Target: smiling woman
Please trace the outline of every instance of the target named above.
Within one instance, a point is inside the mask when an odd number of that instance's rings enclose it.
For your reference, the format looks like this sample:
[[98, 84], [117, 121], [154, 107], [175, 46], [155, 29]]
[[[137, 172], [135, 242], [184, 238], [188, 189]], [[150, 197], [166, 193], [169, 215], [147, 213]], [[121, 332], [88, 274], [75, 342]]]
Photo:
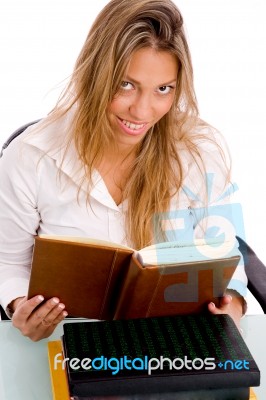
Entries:
[[[36, 234], [83, 236], [125, 244], [137, 249], [161, 241], [191, 241], [196, 237], [207, 238], [209, 232], [219, 232], [225, 227], [220, 224], [221, 218], [216, 219], [216, 227], [208, 226], [208, 218], [201, 218], [205, 221], [202, 225], [198, 217], [206, 214], [215, 206], [224, 206], [227, 211], [230, 200], [230, 168], [227, 164], [228, 156], [223, 139], [212, 127], [200, 120], [193, 83], [193, 72], [190, 54], [183, 26], [183, 19], [176, 5], [170, 0], [111, 0], [100, 13], [91, 28], [76, 63], [69, 83], [55, 107], [48, 116], [15, 139], [5, 151], [0, 164], [0, 180], [6, 192], [0, 192], [0, 217], [2, 221], [0, 231], [0, 303], [13, 319], [13, 324], [34, 341], [49, 336], [68, 312], [58, 297], [43, 302], [42, 294], [31, 299], [26, 299], [34, 238]], [[238, 323], [243, 311], [243, 298], [246, 282], [243, 265], [239, 265], [229, 287], [229, 292], [221, 300], [219, 307], [209, 304], [208, 308], [211, 313], [229, 313]], [[177, 229], [164, 229], [173, 212], [177, 214]]]

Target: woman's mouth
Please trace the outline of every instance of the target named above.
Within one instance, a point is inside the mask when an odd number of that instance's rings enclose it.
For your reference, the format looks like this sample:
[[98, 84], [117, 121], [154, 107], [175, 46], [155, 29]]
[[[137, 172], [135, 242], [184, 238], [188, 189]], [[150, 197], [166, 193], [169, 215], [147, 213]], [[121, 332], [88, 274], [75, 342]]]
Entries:
[[142, 123], [132, 122], [124, 119], [120, 119], [118, 116], [118, 121], [124, 132], [131, 135], [138, 135], [143, 133], [146, 129], [147, 123]]
[[133, 130], [138, 130], [144, 127], [146, 125], [144, 124], [139, 124], [133, 123], [125, 120], [121, 120], [123, 121], [121, 122], [129, 128]]

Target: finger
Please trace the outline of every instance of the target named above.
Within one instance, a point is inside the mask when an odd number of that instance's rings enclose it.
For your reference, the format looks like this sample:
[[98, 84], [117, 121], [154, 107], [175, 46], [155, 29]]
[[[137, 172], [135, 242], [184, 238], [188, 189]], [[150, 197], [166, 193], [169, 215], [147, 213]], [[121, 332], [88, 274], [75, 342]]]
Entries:
[[31, 331], [29, 336], [33, 341], [37, 341], [50, 336], [53, 332], [57, 326], [68, 314], [64, 309], [55, 319], [54, 319], [52, 324], [47, 325], [43, 323], [36, 328], [38, 329], [33, 329], [35, 330]]
[[28, 300], [27, 298], [22, 299], [21, 301], [14, 312], [12, 320], [14, 325], [17, 326], [21, 324], [24, 324], [30, 316], [36, 307], [38, 307], [44, 299], [44, 297], [40, 295], [38, 295]]
[[219, 314], [223, 314], [228, 312], [227, 307], [227, 305], [220, 306], [218, 307], [212, 302], [208, 304], [208, 308], [209, 312], [210, 312], [215, 315]]
[[218, 314], [219, 312], [219, 308], [218, 310], [213, 302], [211, 302], [208, 304], [208, 308], [209, 312], [211, 312], [213, 314]]
[[221, 298], [219, 303], [219, 307], [218, 307], [212, 302], [211, 301], [208, 305], [208, 310], [213, 314], [219, 314], [228, 313], [229, 309], [229, 306], [232, 300], [232, 298], [230, 295], [226, 295]]
[[47, 326], [48, 324], [51, 325], [56, 325], [63, 321], [64, 319], [68, 314], [66, 311], [62, 311], [52, 320], [48, 320], [46, 316], [45, 320], [42, 323], [42, 324]]
[[53, 310], [46, 315], [45, 315], [41, 322], [43, 324], [41, 325], [47, 326], [58, 323], [58, 319], [60, 321], [64, 318], [66, 311], [63, 315], [63, 313], [65, 306], [64, 304], [60, 303], [57, 306], [52, 309]]
[[[35, 311], [32, 314], [29, 320], [30, 323], [35, 325], [41, 324], [43, 319], [46, 319], [50, 313], [54, 310], [59, 307], [60, 302], [58, 298], [54, 297], [54, 298], [48, 300]], [[62, 307], [61, 310], [62, 312]]]
[[55, 321], [56, 325], [57, 324], [61, 322], [68, 316], [68, 312], [67, 311], [63, 311], [62, 314], [59, 315]]
[[45, 326], [41, 325], [37, 328], [29, 331], [25, 334], [22, 332], [25, 336], [29, 337], [32, 341], [36, 341], [35, 342], [48, 337], [52, 334], [55, 329], [57, 325], [55, 324], [47, 326]]
[[220, 300], [220, 307], [222, 307], [231, 303], [232, 301], [232, 296], [227, 294], [228, 295], [223, 296]]

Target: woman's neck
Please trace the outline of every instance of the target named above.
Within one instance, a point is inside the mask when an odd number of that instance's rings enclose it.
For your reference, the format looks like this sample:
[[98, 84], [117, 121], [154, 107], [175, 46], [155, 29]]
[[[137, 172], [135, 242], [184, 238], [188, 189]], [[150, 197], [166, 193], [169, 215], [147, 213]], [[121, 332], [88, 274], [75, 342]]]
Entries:
[[120, 145], [119, 143], [119, 146], [111, 147], [111, 146], [104, 151], [102, 159], [102, 162], [106, 163], [115, 167], [121, 168], [124, 169], [128, 169], [129, 166], [132, 166], [132, 164], [136, 158], [137, 149], [136, 146]]
[[120, 151], [106, 151], [103, 156], [101, 161], [98, 166], [97, 169], [105, 183], [106, 186], [110, 194], [118, 206], [123, 200], [124, 198], [124, 189], [132, 171], [133, 166], [136, 156], [136, 152], [131, 149], [126, 148], [124, 152]]

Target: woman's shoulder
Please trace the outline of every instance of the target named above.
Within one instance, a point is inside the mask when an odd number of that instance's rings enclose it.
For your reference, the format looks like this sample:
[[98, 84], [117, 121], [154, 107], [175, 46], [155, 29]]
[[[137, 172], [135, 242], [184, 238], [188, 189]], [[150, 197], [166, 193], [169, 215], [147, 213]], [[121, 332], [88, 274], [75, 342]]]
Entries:
[[180, 130], [179, 134], [182, 142], [186, 144], [190, 143], [198, 148], [203, 151], [211, 149], [220, 148], [228, 151], [226, 141], [222, 133], [218, 129], [199, 118], [193, 117], [195, 118], [190, 117], [183, 124]]
[[35, 123], [31, 124], [9, 142], [3, 153], [3, 159], [8, 157], [10, 155], [14, 156], [17, 153], [24, 153], [32, 155], [35, 154], [48, 154], [51, 152], [55, 152], [66, 146], [68, 138], [70, 137], [70, 128], [71, 124], [69, 115], [65, 115], [60, 118], [53, 120], [48, 116], [41, 119]]
[[65, 113], [61, 118], [53, 119], [48, 116], [37, 123], [30, 126], [14, 139], [5, 150], [1, 159], [1, 171], [15, 171], [19, 169], [24, 171], [37, 171], [37, 166], [40, 167], [43, 165], [55, 165], [62, 170], [66, 163], [68, 169], [73, 169], [78, 162], [78, 158], [74, 146], [71, 142], [71, 137], [70, 133], [71, 125], [71, 116]]
[[219, 197], [224, 191], [230, 181], [231, 167], [231, 159], [227, 144], [222, 134], [215, 128], [201, 120], [197, 120], [194, 124], [191, 123], [183, 127], [185, 129], [180, 141], [178, 153], [181, 159], [183, 174], [183, 187], [188, 188], [191, 192], [203, 195], [206, 188], [212, 186], [212, 193], [211, 197]]
[[24, 132], [21, 138], [21, 142], [25, 145], [29, 146], [34, 147], [42, 152], [49, 154], [52, 153], [52, 154], [62, 150], [67, 146], [70, 140], [71, 136], [71, 126], [72, 114], [68, 112], [57, 118], [49, 115], [38, 122], [38, 123], [31, 126]]
[[177, 142], [177, 147], [183, 157], [189, 162], [193, 163], [196, 161], [204, 167], [207, 168], [212, 164], [217, 167], [226, 169], [230, 168], [231, 160], [229, 149], [226, 141], [222, 133], [212, 126], [201, 119], [197, 118], [190, 119], [183, 124], [181, 131], [180, 138]]

